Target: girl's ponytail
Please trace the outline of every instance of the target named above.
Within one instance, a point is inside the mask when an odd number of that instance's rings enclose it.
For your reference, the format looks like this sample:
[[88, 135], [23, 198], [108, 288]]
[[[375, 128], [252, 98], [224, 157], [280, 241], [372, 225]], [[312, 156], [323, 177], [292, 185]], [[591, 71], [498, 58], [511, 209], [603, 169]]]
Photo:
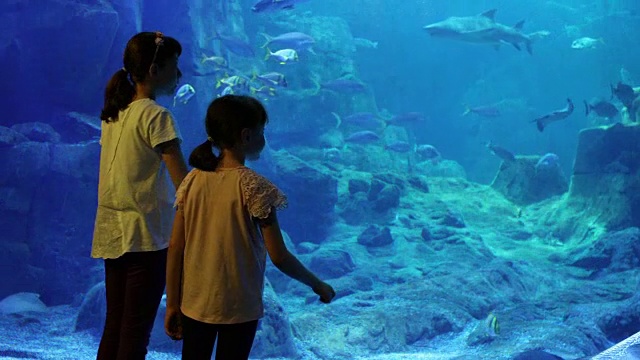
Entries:
[[116, 121], [118, 116], [119, 111], [125, 109], [132, 101], [135, 95], [135, 88], [129, 79], [129, 73], [124, 68], [117, 71], [111, 78], [106, 87], [104, 98], [104, 105], [100, 117], [102, 121], [109, 122]]
[[195, 148], [190, 155], [188, 161], [189, 165], [203, 171], [215, 171], [216, 168], [219, 162], [219, 158], [214, 154], [211, 140], [208, 140], [203, 143]]

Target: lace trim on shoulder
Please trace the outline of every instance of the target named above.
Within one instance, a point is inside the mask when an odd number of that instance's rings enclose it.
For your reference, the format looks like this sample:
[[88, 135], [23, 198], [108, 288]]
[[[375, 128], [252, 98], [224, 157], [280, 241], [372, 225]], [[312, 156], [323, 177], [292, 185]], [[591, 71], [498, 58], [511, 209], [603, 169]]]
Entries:
[[272, 208], [281, 209], [287, 207], [287, 200], [286, 195], [282, 192], [272, 183], [264, 177], [249, 169], [244, 170], [240, 181], [245, 203], [247, 204], [249, 212], [254, 218], [265, 219], [270, 215]]
[[174, 204], [174, 208], [182, 209], [184, 204], [184, 198], [185, 194], [191, 183], [195, 175], [199, 171], [198, 169], [194, 169], [188, 173], [179, 186], [177, 190]]

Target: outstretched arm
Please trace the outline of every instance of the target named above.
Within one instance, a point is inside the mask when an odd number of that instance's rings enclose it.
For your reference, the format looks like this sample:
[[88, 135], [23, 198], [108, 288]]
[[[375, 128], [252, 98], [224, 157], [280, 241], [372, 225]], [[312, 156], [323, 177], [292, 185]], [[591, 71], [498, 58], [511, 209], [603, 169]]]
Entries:
[[287, 250], [278, 222], [275, 208], [273, 208], [268, 218], [260, 220], [260, 226], [267, 251], [274, 265], [281, 271], [288, 276], [312, 288], [314, 292], [320, 296], [320, 300], [325, 303], [330, 303], [336, 293], [331, 286], [317, 278], [317, 276], [310, 271], [292, 254]]

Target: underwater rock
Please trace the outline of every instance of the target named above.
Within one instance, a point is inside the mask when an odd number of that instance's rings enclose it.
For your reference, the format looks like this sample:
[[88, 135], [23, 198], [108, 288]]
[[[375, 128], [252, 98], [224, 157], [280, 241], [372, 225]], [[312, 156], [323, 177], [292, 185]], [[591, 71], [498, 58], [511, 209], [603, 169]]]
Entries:
[[321, 245], [313, 243], [307, 242], [301, 242], [296, 248], [298, 253], [301, 254], [308, 254], [313, 252], [317, 250], [320, 246]]
[[377, 196], [373, 203], [373, 209], [378, 212], [385, 212], [391, 209], [398, 207], [400, 202], [400, 188], [395, 185], [385, 185]]
[[[1, 212], [7, 215], [14, 214], [25, 217], [27, 216], [31, 208], [33, 194], [27, 189], [19, 187], [0, 187], [0, 212]], [[6, 228], [3, 227], [3, 235], [6, 235]], [[19, 237], [18, 239], [24, 240], [24, 237]]]
[[337, 179], [329, 172], [313, 166], [284, 150], [273, 152], [275, 168], [272, 176], [268, 176], [288, 197], [288, 208], [279, 215], [282, 227], [289, 233], [294, 244], [303, 242], [322, 243], [325, 239], [328, 230], [333, 221], [335, 214], [334, 209], [338, 200]]
[[620, 303], [614, 308], [601, 315], [597, 320], [597, 326], [610, 342], [617, 343], [626, 339], [637, 333], [640, 326], [640, 303], [637, 295], [627, 301]]
[[569, 197], [574, 201], [580, 202], [582, 208], [588, 209], [588, 213], [598, 217], [606, 224], [607, 228], [617, 230], [640, 224], [640, 125], [634, 125], [626, 126], [618, 123], [608, 127], [589, 128], [581, 131], [579, 135], [579, 140], [569, 192]]
[[358, 192], [368, 192], [370, 187], [369, 183], [365, 180], [361, 179], [350, 179], [348, 183], [348, 187], [349, 193], [353, 195], [354, 194]]
[[355, 265], [351, 256], [348, 252], [340, 250], [320, 250], [312, 256], [309, 267], [315, 273], [321, 278], [332, 279], [341, 277], [350, 273], [355, 270]]
[[298, 358], [298, 353], [294, 341], [290, 322], [286, 312], [269, 282], [265, 280], [265, 286], [263, 298], [264, 310], [264, 316], [259, 323], [258, 329], [254, 343], [251, 352], [251, 357], [260, 358], [271, 358], [275, 357], [290, 358]]
[[426, 241], [435, 240], [440, 240], [448, 238], [452, 236], [456, 235], [456, 231], [446, 226], [438, 225], [432, 226], [423, 228], [421, 234], [422, 238]]
[[0, 301], [0, 314], [6, 315], [15, 314], [22, 314], [32, 312], [47, 312], [47, 307], [40, 299], [40, 295], [36, 293], [22, 292], [8, 296]]
[[448, 227], [461, 228], [467, 227], [462, 215], [460, 212], [448, 209], [444, 216], [440, 221], [440, 224]]
[[415, 176], [411, 176], [408, 180], [409, 184], [415, 188], [424, 192], [427, 193], [429, 192], [429, 186], [425, 176], [417, 175], [413, 175]]
[[[27, 236], [16, 237], [18, 236], [8, 236], [0, 242], [0, 274], [11, 274], [11, 276], [3, 276], [2, 285], [0, 289], [0, 298], [7, 296], [17, 291], [26, 291], [32, 289], [32, 284], [36, 278], [35, 274], [29, 270], [31, 270], [28, 264], [31, 257], [31, 252], [28, 245], [22, 240], [12, 240], [15, 239], [23, 239]], [[9, 216], [8, 221], [0, 220], [0, 226], [4, 231], [15, 231], [11, 226], [11, 222], [14, 221], [20, 225], [14, 227], [26, 232], [25, 216]]]
[[0, 170], [0, 181], [4, 184], [0, 189], [0, 225], [3, 230], [0, 241], [12, 243], [18, 240], [29, 245], [28, 258], [19, 257], [26, 264], [12, 269], [15, 276], [4, 284], [3, 290], [9, 292], [23, 291], [26, 282], [37, 289], [43, 289], [41, 296], [50, 304], [70, 303], [76, 294], [83, 291], [89, 280], [86, 275], [87, 264], [92, 260], [85, 256], [90, 250], [90, 242], [85, 242], [93, 234], [93, 219], [97, 194], [97, 164], [99, 156], [99, 146], [97, 142], [90, 144], [53, 144], [44, 142], [26, 141], [0, 151], [0, 161], [7, 165]]
[[91, 287], [91, 288], [84, 296], [77, 315], [73, 331], [81, 331], [88, 330], [94, 335], [99, 336], [104, 326], [106, 311], [106, 290], [104, 280]]
[[376, 225], [371, 225], [366, 229], [358, 236], [357, 241], [358, 243], [367, 247], [378, 247], [385, 246], [391, 244], [394, 240], [388, 227], [380, 227]]
[[375, 200], [380, 192], [385, 186], [385, 182], [382, 181], [378, 179], [375, 178], [371, 180], [368, 193], [367, 195], [367, 199], [371, 201]]
[[528, 350], [520, 353], [513, 356], [512, 360], [564, 360], [562, 358], [540, 349], [534, 349], [532, 350]]
[[577, 259], [570, 265], [590, 270], [597, 271], [606, 269], [610, 272], [620, 272], [640, 268], [640, 228], [633, 227], [619, 231], [607, 233], [602, 236], [586, 249], [581, 249], [573, 252], [572, 257]]
[[[17, 66], [9, 66], [5, 63], [0, 63], [3, 68], [11, 69], [11, 78], [28, 83], [37, 82], [48, 86], [33, 86], [23, 87], [17, 92], [20, 96], [15, 98], [15, 109], [14, 116], [10, 119], [11, 125], [27, 121], [34, 118], [48, 118], [51, 108], [74, 108], [80, 106], [90, 109], [100, 108], [103, 87], [95, 84], [103, 84], [104, 74], [102, 70], [107, 68], [108, 56], [113, 44], [115, 34], [120, 24], [116, 13], [109, 2], [101, 1], [84, 2], [78, 1], [46, 1], [46, 14], [43, 13], [43, 2], [20, 2], [20, 6], [9, 8], [2, 14], [12, 21], [7, 21], [3, 31], [5, 38], [12, 39], [13, 46], [0, 51], [12, 51], [11, 58], [19, 59]], [[106, 71], [110, 74], [115, 71], [116, 67]], [[38, 102], [37, 106], [32, 105], [35, 98]], [[118, 44], [117, 48], [122, 52], [122, 46]]]
[[432, 237], [430, 229], [428, 227], [424, 227], [421, 231], [421, 236], [423, 240], [428, 242], [428, 241], [432, 240]]
[[[260, 322], [251, 355], [261, 358], [270, 357], [286, 357], [295, 358], [297, 354], [288, 317], [279, 301], [268, 280], [265, 283], [264, 300], [265, 316]], [[106, 310], [105, 282], [99, 282], [91, 288], [85, 296], [78, 313], [75, 324], [74, 331], [87, 331], [95, 336], [100, 336], [104, 325]], [[152, 331], [149, 346], [150, 350], [175, 352], [180, 350], [182, 343], [171, 340], [164, 332], [164, 318], [166, 310], [166, 296], [163, 296], [156, 317]]]
[[46, 143], [28, 141], [22, 142], [10, 148], [4, 150], [0, 152], [0, 162], [5, 165], [0, 170], [0, 177], [5, 185], [11, 185], [23, 188], [29, 189], [41, 184], [41, 178], [45, 176], [48, 172], [50, 167], [50, 144]]
[[60, 142], [60, 134], [56, 132], [52, 126], [48, 124], [40, 122], [30, 122], [26, 123], [14, 124], [11, 128], [27, 137], [30, 141], [41, 142], [56, 143]]
[[8, 127], [0, 126], [0, 148], [9, 147], [24, 142], [28, 141], [28, 138], [19, 132], [13, 129]]
[[418, 162], [415, 166], [415, 171], [420, 174], [425, 176], [432, 177], [461, 178], [466, 180], [467, 176], [465, 169], [458, 162], [451, 160], [445, 160], [440, 161], [435, 161], [429, 160]]
[[535, 167], [541, 157], [537, 156], [517, 156], [514, 161], [503, 161], [491, 185], [495, 189], [501, 193], [508, 199], [517, 204], [525, 205], [537, 202], [565, 193], [568, 189], [568, 182], [560, 167], [557, 166], [546, 168], [541, 172]]
[[99, 117], [75, 112], [70, 112], [57, 116], [53, 116], [50, 122], [61, 136], [61, 141], [65, 143], [79, 143], [91, 140], [99, 139], [101, 130], [101, 121]]
[[[362, 292], [372, 291], [373, 287], [373, 281], [370, 276], [354, 273], [349, 276], [331, 280], [330, 282], [332, 286], [336, 291], [336, 295], [333, 300], [334, 301], [338, 299]], [[316, 303], [320, 300], [316, 294], [307, 296], [305, 300], [306, 304]]]
[[70, 178], [82, 179], [86, 181], [98, 181], [98, 172], [95, 165], [99, 163], [100, 151], [99, 141], [95, 140], [79, 144], [57, 144], [51, 146], [51, 171], [57, 173], [67, 176]]
[[371, 214], [371, 204], [366, 195], [360, 191], [347, 198], [346, 196], [341, 199], [338, 208], [338, 214], [348, 225], [355, 225], [363, 223], [369, 219]]
[[399, 189], [404, 190], [406, 187], [406, 181], [404, 177], [397, 174], [386, 172], [382, 172], [384, 173], [379, 173], [375, 174], [373, 178], [381, 181], [387, 184], [396, 185]]

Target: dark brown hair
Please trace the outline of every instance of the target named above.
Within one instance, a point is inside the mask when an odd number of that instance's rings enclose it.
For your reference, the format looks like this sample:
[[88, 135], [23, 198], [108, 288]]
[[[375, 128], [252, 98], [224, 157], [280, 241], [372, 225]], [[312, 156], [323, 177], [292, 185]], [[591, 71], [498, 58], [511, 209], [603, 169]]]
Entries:
[[212, 101], [208, 108], [205, 121], [205, 127], [208, 138], [206, 141], [194, 149], [189, 158], [189, 165], [204, 171], [214, 171], [218, 164], [220, 158], [213, 153], [213, 146], [221, 150], [231, 148], [240, 140], [242, 130], [246, 128], [250, 129], [254, 129], [260, 126], [264, 126], [268, 121], [268, 115], [263, 105], [256, 99], [252, 97], [243, 95], [225, 95]]
[[[132, 37], [128, 42], [125, 49], [123, 59], [124, 67], [116, 72], [109, 81], [106, 87], [104, 98], [104, 105], [100, 116], [101, 120], [108, 122], [117, 120], [118, 112], [126, 108], [131, 102], [135, 95], [135, 84], [144, 81], [148, 74], [150, 67], [154, 63], [161, 67], [165, 65], [167, 61], [177, 54], [181, 56], [182, 48], [180, 44], [176, 39], [162, 35], [156, 32], [141, 32]], [[159, 37], [162, 41], [159, 46], [156, 41]]]

